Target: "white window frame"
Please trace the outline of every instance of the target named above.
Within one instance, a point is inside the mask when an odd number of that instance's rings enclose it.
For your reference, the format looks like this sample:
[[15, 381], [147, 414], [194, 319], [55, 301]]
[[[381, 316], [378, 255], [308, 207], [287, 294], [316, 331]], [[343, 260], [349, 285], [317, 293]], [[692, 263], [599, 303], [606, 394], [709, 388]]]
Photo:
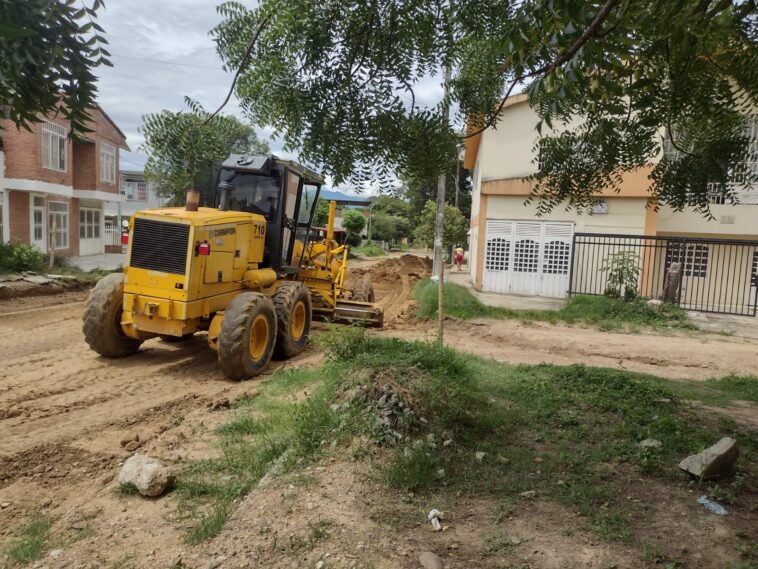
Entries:
[[61, 172], [67, 172], [67, 154], [68, 150], [67, 139], [67, 129], [62, 125], [49, 121], [45, 120], [42, 126], [42, 166], [46, 169]]
[[[101, 239], [102, 231], [102, 222], [103, 218], [101, 209], [94, 207], [80, 206], [79, 213], [79, 233], [80, 239]], [[84, 217], [84, 223], [82, 223], [82, 217]]]
[[[147, 202], [149, 198], [147, 182], [145, 180], [141, 180], [130, 178], [125, 178], [122, 188], [122, 194], [126, 196], [127, 201]], [[144, 185], [144, 199], [139, 199], [139, 191], [138, 189], [140, 185]]]
[[116, 182], [116, 147], [110, 143], [100, 142], [100, 152], [99, 156], [100, 160], [100, 182], [115, 184]]
[[[70, 207], [68, 202], [58, 201], [47, 201], [47, 222], [48, 240], [53, 227], [51, 216], [64, 216], [66, 221], [64, 230], [59, 225], [55, 224], [56, 228], [55, 232], [54, 245], [54, 250], [65, 250], [69, 248], [70, 216]], [[63, 205], [66, 211], [51, 209], [51, 206], [56, 206]], [[58, 244], [58, 233], [62, 236], [61, 241], [61, 245]]]
[[[47, 253], [49, 242], [47, 211], [47, 202], [45, 194], [37, 193], [30, 193], [29, 198], [29, 239], [31, 244], [40, 248], [42, 252]], [[34, 215], [36, 207], [41, 209], [41, 236], [39, 240], [35, 236], [35, 222]], [[36, 205], [34, 201], [38, 199], [42, 200], [41, 205]]]

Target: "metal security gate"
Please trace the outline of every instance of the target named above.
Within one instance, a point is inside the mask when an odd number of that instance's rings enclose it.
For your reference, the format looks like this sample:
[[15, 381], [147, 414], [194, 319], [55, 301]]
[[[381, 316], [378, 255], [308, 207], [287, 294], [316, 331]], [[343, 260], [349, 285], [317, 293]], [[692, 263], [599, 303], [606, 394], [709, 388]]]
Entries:
[[603, 267], [615, 255], [625, 254], [635, 261], [638, 271], [637, 294], [647, 298], [660, 298], [666, 275], [672, 263], [677, 262], [681, 264], [681, 284], [677, 293], [677, 302], [683, 308], [694, 311], [755, 316], [758, 310], [758, 241], [650, 236], [576, 233], [573, 240], [573, 258], [571, 268], [571, 294], [604, 295], [608, 288], [608, 272]]
[[553, 297], [565, 297], [569, 289], [569, 277], [571, 262], [573, 223], [500, 220], [491, 219], [487, 220], [483, 278], [483, 289], [487, 291]]

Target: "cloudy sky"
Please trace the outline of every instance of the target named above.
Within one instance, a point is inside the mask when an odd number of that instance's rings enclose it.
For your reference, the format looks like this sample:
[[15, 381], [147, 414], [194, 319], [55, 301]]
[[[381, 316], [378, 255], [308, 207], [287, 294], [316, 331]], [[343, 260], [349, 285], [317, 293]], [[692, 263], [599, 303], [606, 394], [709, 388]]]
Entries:
[[[100, 67], [99, 98], [101, 105], [126, 134], [132, 152], [122, 156], [122, 168], [136, 168], [144, 165], [144, 157], [138, 152], [143, 139], [138, 132], [142, 115], [166, 110], [183, 110], [185, 94], [200, 102], [208, 110], [214, 110], [223, 100], [231, 84], [232, 75], [224, 72], [213, 42], [207, 32], [221, 20], [216, 12], [216, 0], [108, 0], [97, 21], [105, 28], [114, 67]], [[438, 80], [431, 80], [417, 88], [417, 99], [423, 102], [440, 100], [441, 90]], [[281, 141], [270, 140], [270, 132], [260, 131], [259, 135], [269, 140], [273, 153], [283, 156]], [[243, 118], [234, 97], [224, 111]]]

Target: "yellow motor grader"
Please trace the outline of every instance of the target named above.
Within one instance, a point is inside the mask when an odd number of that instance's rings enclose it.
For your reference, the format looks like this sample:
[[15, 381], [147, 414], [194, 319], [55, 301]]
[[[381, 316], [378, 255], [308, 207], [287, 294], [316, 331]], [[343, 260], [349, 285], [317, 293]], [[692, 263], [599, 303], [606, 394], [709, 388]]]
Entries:
[[127, 245], [127, 263], [123, 273], [111, 274], [100, 280], [88, 298], [83, 317], [83, 331], [88, 345], [101, 356], [116, 358], [135, 354], [145, 340], [157, 337], [169, 342], [189, 339], [198, 331], [206, 331], [210, 347], [217, 351], [219, 364], [226, 377], [239, 380], [255, 376], [265, 369], [272, 356], [288, 359], [305, 349], [313, 316], [339, 322], [362, 322], [381, 327], [382, 311], [375, 303], [373, 288], [369, 281], [360, 281], [351, 289], [346, 288], [348, 249], [334, 240], [335, 201], [330, 203], [326, 236], [317, 241], [312, 225], [323, 179], [319, 174], [291, 161], [269, 156], [232, 155], [221, 167], [218, 187], [211, 199], [219, 208], [198, 207], [198, 192], [189, 192], [186, 207], [151, 209], [135, 213], [121, 241]]

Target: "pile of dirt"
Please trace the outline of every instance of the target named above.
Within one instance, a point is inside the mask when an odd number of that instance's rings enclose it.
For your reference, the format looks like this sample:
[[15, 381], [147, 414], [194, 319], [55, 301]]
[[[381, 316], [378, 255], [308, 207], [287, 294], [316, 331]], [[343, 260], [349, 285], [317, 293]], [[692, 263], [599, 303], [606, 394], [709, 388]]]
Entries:
[[413, 311], [415, 304], [411, 297], [413, 288], [418, 280], [431, 276], [432, 268], [432, 260], [428, 257], [406, 254], [399, 257], [390, 257], [365, 268], [350, 269], [349, 282], [348, 287], [362, 279], [368, 279], [373, 283], [376, 301], [384, 308], [384, 329], [391, 329], [396, 324], [406, 319]]
[[59, 275], [40, 275], [29, 271], [18, 275], [0, 275], [0, 300], [34, 296], [55, 295], [70, 291], [75, 291], [88, 289], [92, 286], [91, 282], [80, 280], [74, 277]]
[[359, 268], [351, 270], [350, 274], [352, 280], [360, 280], [358, 279], [369, 277], [375, 286], [385, 284], [395, 284], [401, 282], [404, 275], [414, 281], [431, 276], [433, 261], [428, 257], [421, 257], [409, 254], [405, 254], [400, 257], [389, 258], [381, 261], [368, 268]]

